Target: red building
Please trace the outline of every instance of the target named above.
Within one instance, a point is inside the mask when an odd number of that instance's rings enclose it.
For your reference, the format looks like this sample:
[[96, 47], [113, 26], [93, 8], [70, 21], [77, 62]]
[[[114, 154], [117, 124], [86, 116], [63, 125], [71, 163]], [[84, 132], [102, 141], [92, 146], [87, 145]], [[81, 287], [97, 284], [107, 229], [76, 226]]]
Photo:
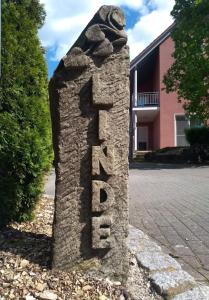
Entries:
[[156, 39], [143, 51], [135, 58], [131, 62], [130, 72], [131, 94], [131, 128], [131, 146], [133, 150], [154, 150], [170, 146], [183, 146], [187, 145], [185, 137], [184, 129], [190, 126], [190, 122], [186, 119], [183, 104], [178, 102], [176, 93], [169, 93], [168, 95], [164, 89], [163, 78], [168, 69], [173, 62], [172, 54], [174, 51], [174, 43], [170, 35], [173, 25], [172, 25]]

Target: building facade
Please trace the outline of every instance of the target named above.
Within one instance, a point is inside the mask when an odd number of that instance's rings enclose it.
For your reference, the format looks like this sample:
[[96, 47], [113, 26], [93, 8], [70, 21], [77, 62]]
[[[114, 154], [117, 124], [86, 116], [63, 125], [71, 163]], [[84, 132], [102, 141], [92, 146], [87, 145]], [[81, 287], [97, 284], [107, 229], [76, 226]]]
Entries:
[[190, 122], [186, 119], [183, 107], [183, 103], [179, 103], [177, 97], [177, 93], [171, 93], [167, 94], [164, 88], [163, 79], [167, 71], [173, 62], [174, 43], [171, 37], [171, 31], [174, 25], [172, 25], [165, 31], [131, 62], [130, 80], [131, 98], [131, 147], [133, 151], [142, 150], [155, 150], [160, 148], [178, 146], [183, 146], [187, 145], [185, 137], [184, 129], [190, 126]]

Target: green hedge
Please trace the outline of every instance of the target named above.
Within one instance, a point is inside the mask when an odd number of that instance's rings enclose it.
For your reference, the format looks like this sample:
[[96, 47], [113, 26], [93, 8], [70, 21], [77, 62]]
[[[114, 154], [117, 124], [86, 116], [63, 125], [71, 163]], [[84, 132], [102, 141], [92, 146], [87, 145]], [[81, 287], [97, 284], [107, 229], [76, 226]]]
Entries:
[[145, 154], [145, 161], [149, 162], [164, 163], [179, 163], [183, 164], [188, 163], [197, 164], [201, 163], [208, 164], [209, 162], [209, 147], [205, 147], [199, 146], [193, 145], [195, 146], [185, 147], [171, 147], [158, 150], [148, 153]]
[[13, 0], [2, 0], [2, 75], [0, 81], [1, 86], [0, 93], [0, 226], [4, 225], [12, 221], [19, 221], [31, 219], [33, 215], [33, 210], [43, 188], [43, 177], [45, 173], [50, 167], [52, 159], [51, 132], [47, 86], [48, 84], [46, 64], [44, 58], [44, 54], [38, 38], [38, 30], [43, 23], [45, 15], [44, 11], [38, 0], [27, 0], [23, 1]]
[[191, 146], [198, 145], [202, 145], [209, 146], [209, 127], [201, 127], [197, 128], [190, 128], [185, 130], [186, 138], [189, 143]]
[[191, 155], [196, 161], [202, 163], [207, 162], [208, 164], [209, 160], [209, 127], [200, 127], [198, 128], [190, 128], [185, 130], [186, 138], [190, 145], [190, 149]]

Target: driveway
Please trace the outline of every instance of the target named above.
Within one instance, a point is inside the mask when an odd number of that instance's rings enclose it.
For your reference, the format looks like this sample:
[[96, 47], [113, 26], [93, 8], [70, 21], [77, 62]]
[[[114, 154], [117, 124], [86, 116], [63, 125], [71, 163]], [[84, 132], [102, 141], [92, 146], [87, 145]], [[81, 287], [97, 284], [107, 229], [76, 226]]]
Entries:
[[168, 165], [145, 163], [136, 163], [131, 166], [129, 179], [130, 185], [129, 189], [130, 197], [130, 223], [145, 232], [160, 244], [163, 248], [180, 262], [186, 270], [198, 280], [203, 281], [209, 281], [209, 166], [192, 167], [179, 165]]

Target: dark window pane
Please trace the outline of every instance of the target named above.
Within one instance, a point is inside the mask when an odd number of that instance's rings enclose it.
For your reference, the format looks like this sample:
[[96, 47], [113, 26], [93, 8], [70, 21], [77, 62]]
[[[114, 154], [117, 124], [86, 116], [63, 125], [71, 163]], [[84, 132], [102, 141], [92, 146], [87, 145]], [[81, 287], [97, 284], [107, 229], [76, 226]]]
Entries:
[[176, 115], [176, 121], [186, 121], [186, 119], [185, 115]]
[[177, 146], [188, 146], [189, 145], [186, 139], [185, 135], [183, 136], [184, 135], [180, 136], [177, 136]]
[[176, 127], [177, 135], [184, 135], [185, 133], [185, 129], [188, 128], [189, 128], [189, 124], [188, 120], [184, 117], [186, 116], [176, 116]]
[[176, 138], [177, 146], [187, 146], [188, 144], [186, 140], [185, 133], [185, 129], [188, 128], [189, 128], [189, 122], [184, 115], [178, 115], [180, 116], [176, 116]]

